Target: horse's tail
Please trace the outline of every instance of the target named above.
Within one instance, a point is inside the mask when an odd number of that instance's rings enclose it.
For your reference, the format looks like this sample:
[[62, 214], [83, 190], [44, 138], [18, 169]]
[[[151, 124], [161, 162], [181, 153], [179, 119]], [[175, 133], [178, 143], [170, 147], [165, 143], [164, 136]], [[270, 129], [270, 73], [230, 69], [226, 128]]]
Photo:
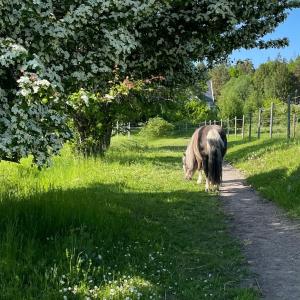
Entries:
[[222, 152], [224, 147], [224, 143], [219, 133], [216, 129], [210, 129], [207, 135], [207, 141], [208, 163], [208, 180], [214, 185], [218, 185], [221, 183], [222, 177], [222, 163], [223, 159]]

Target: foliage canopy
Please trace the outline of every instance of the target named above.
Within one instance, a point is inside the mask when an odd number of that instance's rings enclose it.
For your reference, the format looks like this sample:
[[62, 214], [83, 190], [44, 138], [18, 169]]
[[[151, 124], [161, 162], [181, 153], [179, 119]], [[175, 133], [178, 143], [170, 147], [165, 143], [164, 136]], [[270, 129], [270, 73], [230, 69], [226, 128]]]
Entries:
[[[16, 121], [12, 108], [21, 109], [26, 97], [22, 94], [19, 79], [24, 75], [31, 73], [38, 75], [39, 79], [49, 81], [49, 89], [55, 91], [56, 97], [63, 105], [69, 95], [77, 92], [82, 88], [91, 93], [101, 94], [100, 100], [110, 91], [109, 81], [115, 78], [114, 70], [117, 64], [119, 71], [119, 84], [128, 76], [136, 80], [160, 76], [165, 78], [165, 84], [188, 82], [195, 73], [194, 61], [205, 61], [210, 63], [223, 59], [235, 49], [242, 47], [249, 48], [257, 46], [261, 48], [272, 46], [278, 47], [288, 44], [285, 39], [265, 42], [260, 39], [285, 19], [286, 9], [299, 6], [299, 1], [291, 1], [287, 0], [275, 1], [258, 0], [254, 1], [244, 0], [239, 2], [226, 0], [219, 1], [207, 0], [203, 1], [187, 0], [183, 1], [173, 0], [162, 1], [148, 0], [90, 0], [58, 1], [2, 0], [0, 4], [0, 68], [1, 114], [6, 116], [0, 120], [0, 144], [6, 143], [0, 153], [0, 159], [9, 159], [17, 161], [23, 156], [40, 152], [40, 165], [46, 162], [51, 153], [59, 149], [67, 135], [67, 128], [58, 124], [65, 124], [61, 106], [57, 108], [58, 112], [53, 112], [58, 122], [54, 131], [52, 123], [39, 125], [37, 121], [45, 116], [28, 116], [38, 126], [38, 130], [28, 130], [22, 125], [26, 117], [19, 115]], [[8, 128], [12, 122], [18, 131], [23, 127], [25, 135], [29, 134], [29, 140], [36, 140], [41, 134], [41, 125], [43, 129], [43, 136], [50, 136], [56, 140], [55, 145], [46, 137], [43, 147], [21, 141], [23, 148], [19, 148], [19, 143], [8, 143], [4, 141], [18, 139], [16, 131], [12, 132]], [[116, 118], [116, 114], [109, 114], [103, 127], [110, 128]], [[42, 105], [44, 110], [52, 109], [53, 101], [49, 95]], [[31, 105], [37, 105], [40, 101], [39, 97], [31, 97]], [[37, 89], [31, 88], [33, 95]], [[102, 135], [101, 140], [108, 139]], [[27, 94], [31, 89], [25, 89]]]

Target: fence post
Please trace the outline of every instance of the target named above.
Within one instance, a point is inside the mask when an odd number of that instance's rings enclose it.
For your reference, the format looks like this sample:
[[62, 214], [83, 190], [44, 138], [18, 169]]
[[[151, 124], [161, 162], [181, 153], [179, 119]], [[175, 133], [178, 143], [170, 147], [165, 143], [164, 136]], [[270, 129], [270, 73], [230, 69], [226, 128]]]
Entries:
[[213, 121], [214, 125], [216, 125], [216, 120]]
[[186, 133], [188, 130], [188, 126], [186, 121], [185, 126]]
[[288, 103], [287, 116], [287, 139], [290, 139], [290, 129], [291, 113], [291, 98], [289, 94], [288, 98], [288, 102], [287, 105]]
[[260, 138], [261, 130], [261, 114], [262, 110], [263, 109], [259, 108], [258, 121], [257, 136], [259, 138]]
[[274, 108], [274, 104], [272, 101], [271, 105], [270, 118], [270, 138], [272, 138], [273, 134], [273, 118]]
[[293, 136], [294, 140], [296, 136], [296, 119], [297, 121], [296, 117], [296, 113], [294, 113], [293, 116]]
[[250, 111], [249, 116], [249, 140], [251, 140], [251, 136], [252, 124], [252, 114]]
[[205, 127], [207, 125], [207, 121], [205, 119]]
[[220, 122], [220, 126], [223, 127], [223, 120], [221, 118]]
[[245, 117], [243, 114], [242, 119], [242, 139], [244, 139], [244, 135], [245, 123]]
[[234, 123], [235, 129], [235, 137], [237, 137], [237, 119], [236, 115], [234, 119], [235, 125]]
[[128, 137], [130, 137], [130, 132], [131, 126], [129, 121], [128, 126]]
[[119, 122], [118, 120], [116, 126], [117, 136], [119, 136]]
[[227, 124], [227, 134], [229, 137], [230, 133], [230, 120], [228, 117]]
[[210, 121], [209, 119], [209, 125], [213, 124], [212, 123], [211, 119]]

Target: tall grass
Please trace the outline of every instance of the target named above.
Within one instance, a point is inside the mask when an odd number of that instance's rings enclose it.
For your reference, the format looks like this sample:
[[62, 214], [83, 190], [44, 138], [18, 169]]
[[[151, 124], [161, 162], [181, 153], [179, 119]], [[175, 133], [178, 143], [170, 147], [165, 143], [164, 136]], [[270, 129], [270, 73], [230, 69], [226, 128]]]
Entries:
[[25, 160], [19, 165], [1, 162], [0, 167], [0, 299], [190, 299], [254, 299], [254, 292], [237, 287], [245, 272], [237, 243], [230, 238], [217, 198], [200, 190], [195, 181], [187, 182], [182, 179], [180, 156], [188, 140], [182, 138], [162, 139], [149, 142], [134, 138], [120, 138], [114, 139], [111, 149], [104, 159], [85, 159], [73, 155], [67, 146], [60, 157], [55, 158], [51, 168], [40, 171], [30, 167], [29, 161]]

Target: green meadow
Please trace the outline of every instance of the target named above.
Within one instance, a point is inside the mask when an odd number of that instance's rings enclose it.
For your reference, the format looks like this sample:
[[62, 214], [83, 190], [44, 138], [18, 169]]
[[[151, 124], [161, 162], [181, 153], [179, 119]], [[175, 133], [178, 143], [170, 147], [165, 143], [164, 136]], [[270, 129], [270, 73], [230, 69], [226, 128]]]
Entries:
[[284, 137], [278, 137], [271, 139], [265, 135], [260, 139], [254, 139], [251, 141], [231, 138], [229, 144], [229, 148], [226, 159], [235, 166], [244, 171], [248, 182], [266, 198], [273, 201], [288, 211], [290, 215], [300, 217], [300, 143], [299, 139], [292, 139], [289, 141]]
[[229, 235], [225, 219], [216, 195], [204, 193], [204, 186], [199, 187], [196, 183], [196, 177], [191, 183], [182, 179], [181, 156], [188, 138], [170, 138], [148, 141], [135, 138], [120, 137], [114, 139], [112, 147], [104, 158], [86, 159], [72, 154], [69, 147], [65, 147], [61, 156], [54, 158], [51, 168], [38, 171], [27, 159], [18, 165], [0, 162], [0, 299], [208, 299], [255, 299], [254, 291], [240, 288], [240, 282], [247, 275], [238, 244]]

